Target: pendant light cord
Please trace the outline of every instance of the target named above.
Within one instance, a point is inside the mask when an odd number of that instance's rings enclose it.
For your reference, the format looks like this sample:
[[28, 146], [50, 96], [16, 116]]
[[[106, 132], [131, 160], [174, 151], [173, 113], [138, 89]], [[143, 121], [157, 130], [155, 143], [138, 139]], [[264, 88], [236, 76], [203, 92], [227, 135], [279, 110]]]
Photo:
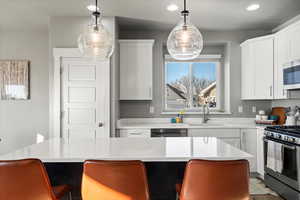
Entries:
[[186, 25], [187, 21], [187, 19], [186, 19], [189, 14], [189, 13], [188, 9], [187, 11], [186, 0], [184, 0], [184, 10], [181, 12], [184, 18], [184, 25]]
[[94, 12], [93, 13], [94, 17], [95, 15], [95, 30], [98, 30], [98, 19], [100, 15], [100, 12], [98, 10], [98, 0], [95, 0], [95, 5], [96, 7]]

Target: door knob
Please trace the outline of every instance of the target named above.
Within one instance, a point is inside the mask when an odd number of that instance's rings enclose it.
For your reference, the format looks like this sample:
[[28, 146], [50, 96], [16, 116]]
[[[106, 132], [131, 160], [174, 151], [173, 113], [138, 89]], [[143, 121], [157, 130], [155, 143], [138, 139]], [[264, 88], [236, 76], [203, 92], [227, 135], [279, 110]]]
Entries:
[[101, 122], [99, 122], [98, 127], [103, 127], [105, 125]]

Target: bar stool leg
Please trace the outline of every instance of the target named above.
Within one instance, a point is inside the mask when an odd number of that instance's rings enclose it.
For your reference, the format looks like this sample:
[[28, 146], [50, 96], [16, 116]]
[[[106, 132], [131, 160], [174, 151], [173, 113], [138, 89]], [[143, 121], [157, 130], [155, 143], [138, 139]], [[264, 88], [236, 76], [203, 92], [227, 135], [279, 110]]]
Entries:
[[72, 200], [72, 194], [70, 190], [68, 197], [68, 200]]

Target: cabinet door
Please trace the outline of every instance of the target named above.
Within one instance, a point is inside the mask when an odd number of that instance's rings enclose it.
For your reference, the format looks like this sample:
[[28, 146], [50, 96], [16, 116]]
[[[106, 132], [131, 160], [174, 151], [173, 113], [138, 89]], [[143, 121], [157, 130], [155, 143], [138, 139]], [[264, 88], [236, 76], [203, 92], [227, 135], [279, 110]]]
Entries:
[[300, 60], [300, 28], [300, 23], [296, 23], [298, 24], [293, 25], [290, 30], [290, 40], [291, 50], [290, 61], [295, 61]]
[[253, 55], [252, 44], [250, 43], [246, 43], [242, 45], [242, 60], [241, 79], [242, 77], [241, 84], [241, 89], [242, 99], [246, 100], [247, 99], [252, 99], [254, 95], [254, 82], [255, 78], [254, 74]]
[[274, 46], [274, 95], [274, 99], [286, 99], [287, 97], [287, 92], [284, 88], [283, 77], [283, 69], [285, 65], [289, 62], [290, 56], [290, 51], [289, 34], [290, 33], [285, 30], [278, 32], [275, 37]]
[[273, 99], [273, 74], [274, 56], [273, 52], [274, 48], [274, 42], [273, 37], [268, 37], [270, 38], [257, 39], [259, 40], [253, 41], [253, 55], [255, 75], [254, 94], [255, 99]]
[[153, 40], [145, 41], [139, 41], [141, 40], [133, 41], [132, 40], [126, 41], [122, 40], [120, 43], [120, 100], [152, 100], [152, 68], [153, 56], [152, 58], [153, 50]]
[[242, 145], [241, 149], [246, 152], [252, 155], [254, 157], [249, 159], [250, 167], [250, 171], [252, 172], [256, 172], [257, 170], [257, 130], [255, 129], [243, 129], [241, 130], [242, 140]]
[[264, 144], [263, 140], [264, 134], [264, 129], [262, 128], [258, 128], [257, 131], [257, 171], [261, 176], [262, 178], [264, 175]]

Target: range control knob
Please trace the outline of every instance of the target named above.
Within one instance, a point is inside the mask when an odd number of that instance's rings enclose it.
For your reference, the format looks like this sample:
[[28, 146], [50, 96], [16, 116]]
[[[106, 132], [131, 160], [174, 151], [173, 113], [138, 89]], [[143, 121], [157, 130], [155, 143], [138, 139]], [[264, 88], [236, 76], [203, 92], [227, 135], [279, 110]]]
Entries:
[[283, 137], [279, 134], [277, 134], [276, 138], [279, 139], [281, 139]]
[[289, 137], [288, 140], [290, 142], [295, 142], [296, 141], [295, 138], [291, 137]]

